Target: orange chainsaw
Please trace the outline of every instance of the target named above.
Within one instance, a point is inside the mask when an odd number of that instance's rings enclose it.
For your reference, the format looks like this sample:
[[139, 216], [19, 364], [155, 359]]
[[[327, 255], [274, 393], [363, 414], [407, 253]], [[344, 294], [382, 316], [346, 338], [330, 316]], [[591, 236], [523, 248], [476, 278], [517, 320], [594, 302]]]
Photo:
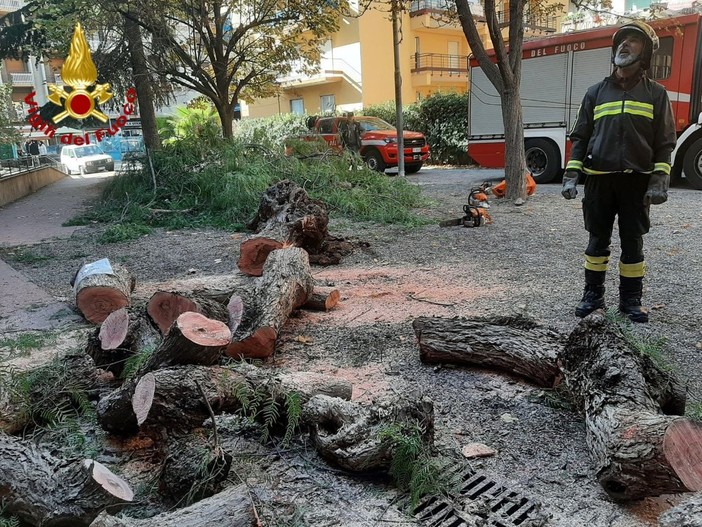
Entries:
[[473, 187], [470, 192], [468, 198], [468, 203], [463, 206], [464, 216], [460, 218], [442, 221], [439, 225], [443, 227], [453, 226], [476, 227], [492, 223], [492, 218], [488, 212], [490, 205], [488, 200], [488, 196], [491, 192], [491, 185], [486, 182], [477, 187]]

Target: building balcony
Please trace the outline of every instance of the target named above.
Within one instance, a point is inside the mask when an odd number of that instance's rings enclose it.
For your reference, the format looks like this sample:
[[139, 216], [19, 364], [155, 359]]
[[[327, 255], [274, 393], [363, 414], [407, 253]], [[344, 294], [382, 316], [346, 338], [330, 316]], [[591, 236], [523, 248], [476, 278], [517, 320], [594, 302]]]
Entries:
[[[416, 31], [431, 30], [434, 32], [442, 30], [448, 33], [462, 32], [462, 28], [458, 19], [455, 8], [445, 0], [412, 0], [409, 10], [411, 30]], [[475, 17], [479, 18], [483, 16], [483, 5], [476, 3], [470, 3], [470, 7], [471, 11]]]
[[446, 85], [467, 84], [469, 60], [467, 56], [427, 53], [425, 54], [415, 54], [411, 56], [412, 66], [411, 70], [412, 76], [412, 85], [416, 87], [436, 85]]
[[345, 80], [360, 89], [361, 77], [360, 71], [343, 59], [323, 58], [320, 62], [317, 72], [313, 73], [306, 72], [302, 63], [294, 64], [291, 72], [284, 76], [279, 77], [277, 81], [281, 88], [286, 89], [292, 89], [340, 82]]
[[[533, 13], [526, 11], [524, 13], [524, 29], [526, 34], [531, 32], [544, 33], [542, 32], [551, 33], [556, 32], [560, 21], [560, 17], [555, 15], [548, 15]], [[505, 27], [509, 25], [509, 13], [504, 11], [498, 11], [496, 13], [499, 25]]]
[[23, 87], [30, 86], [34, 86], [34, 77], [32, 73], [10, 73], [10, 79], [13, 86]]
[[7, 13], [16, 11], [20, 9], [26, 5], [26, 2], [23, 0], [0, 0], [0, 13]]

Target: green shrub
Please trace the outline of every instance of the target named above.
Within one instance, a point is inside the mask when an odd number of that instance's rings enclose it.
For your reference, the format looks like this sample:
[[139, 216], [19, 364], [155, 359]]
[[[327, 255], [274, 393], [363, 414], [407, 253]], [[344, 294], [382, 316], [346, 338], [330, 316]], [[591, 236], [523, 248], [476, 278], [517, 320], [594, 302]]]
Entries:
[[305, 134], [308, 130], [306, 124], [306, 116], [291, 114], [283, 114], [265, 118], [246, 119], [234, 122], [233, 136], [236, 141], [242, 143], [253, 143], [265, 146], [274, 152], [282, 153], [283, 147], [288, 139], [298, 137]]

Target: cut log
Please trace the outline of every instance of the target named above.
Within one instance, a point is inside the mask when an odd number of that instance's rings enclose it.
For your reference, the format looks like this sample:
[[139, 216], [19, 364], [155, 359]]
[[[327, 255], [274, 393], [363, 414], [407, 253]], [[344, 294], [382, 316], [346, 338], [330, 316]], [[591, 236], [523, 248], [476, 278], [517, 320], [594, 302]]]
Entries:
[[419, 427], [422, 441], [429, 449], [433, 449], [434, 429], [433, 402], [427, 398], [409, 398], [403, 397], [385, 401], [379, 401], [371, 406], [363, 406], [357, 403], [323, 395], [319, 395], [311, 398], [304, 406], [302, 424], [310, 429], [310, 437], [318, 453], [328, 461], [348, 471], [359, 473], [387, 470], [390, 466], [394, 449], [394, 444], [391, 438], [383, 436], [382, 431], [395, 424], [399, 429], [410, 431]]
[[[74, 393], [93, 390], [97, 385], [97, 371], [91, 358], [82, 352], [70, 352], [56, 362], [52, 362], [31, 371], [22, 373], [12, 373], [6, 377], [0, 377], [0, 431], [9, 434], [16, 434], [28, 426], [41, 426], [46, 424], [43, 415], [54, 415], [54, 409], [64, 404], [69, 406], [74, 403], [71, 398]], [[31, 383], [29, 394], [17, 387], [30, 375], [43, 381]]]
[[105, 509], [116, 511], [133, 499], [133, 494], [128, 484], [102, 465], [92, 460], [69, 460], [58, 458], [38, 449], [35, 445], [7, 436], [0, 443], [0, 494], [3, 498], [3, 513], [15, 516], [30, 525], [46, 527], [75, 526], [87, 526]]
[[144, 519], [124, 518], [111, 517], [106, 511], [99, 515], [89, 527], [244, 527], [261, 527], [248, 489], [243, 485], [228, 487], [220, 493], [196, 503], [188, 507], [171, 512], [163, 513], [153, 517]]
[[615, 500], [629, 500], [664, 494], [702, 490], [702, 425], [681, 418], [663, 415], [659, 402], [653, 399], [645, 373], [646, 367], [640, 355], [626, 340], [618, 329], [608, 322], [605, 315], [597, 312], [582, 320], [570, 335], [559, 358], [566, 383], [578, 405], [585, 414], [588, 447], [595, 461], [598, 480], [606, 492]]
[[662, 514], [659, 519], [659, 527], [702, 527], [702, 493], [697, 493], [688, 500], [670, 509]]
[[263, 275], [255, 280], [253, 299], [254, 304], [246, 308], [242, 322], [233, 336], [231, 344], [227, 347], [226, 354], [235, 358], [267, 358], [274, 353], [279, 331], [292, 312], [307, 301], [314, 288], [314, 284], [306, 251], [295, 246], [273, 251], [266, 262]]
[[326, 287], [316, 286], [307, 301], [302, 305], [302, 309], [321, 311], [328, 311], [334, 308], [338, 303], [340, 299], [340, 294], [339, 290], [332, 287]]
[[265, 262], [272, 251], [288, 246], [300, 247], [312, 254], [318, 253], [323, 241], [328, 236], [328, 213], [326, 207], [322, 202], [310, 199], [306, 191], [290, 180], [283, 180], [267, 189], [261, 199], [257, 213], [247, 227], [256, 233], [241, 244], [238, 267], [243, 273], [253, 276], [261, 276]]
[[98, 324], [103, 322], [109, 314], [119, 309], [130, 305], [130, 296], [135, 286], [135, 280], [126, 269], [119, 265], [110, 263], [106, 258], [92, 263], [82, 266], [75, 275], [72, 284], [74, 288], [76, 306], [83, 316], [91, 323]]
[[159, 291], [153, 294], [147, 305], [147, 313], [158, 327], [162, 334], [166, 335], [173, 324], [180, 315], [186, 312], [192, 312], [199, 313], [210, 319], [217, 320], [229, 324], [229, 313], [225, 306], [221, 303], [205, 297], [201, 297], [191, 294]]
[[231, 332], [224, 322], [210, 319], [201, 314], [193, 312], [186, 312], [177, 317], [161, 343], [144, 364], [140, 370], [140, 374], [167, 366], [182, 364], [192, 364], [209, 365], [216, 364], [220, 359], [224, 350], [231, 340]]
[[187, 505], [220, 492], [226, 484], [232, 461], [232, 455], [223, 451], [219, 447], [214, 448], [202, 434], [196, 432], [182, 437], [170, 438], [167, 449], [168, 453], [159, 478], [159, 491], [175, 503], [183, 503]]
[[[323, 242], [319, 250], [310, 254], [310, 263], [313, 265], [325, 266], [336, 265], [340, 263], [344, 257], [354, 252], [354, 244], [342, 238], [331, 236], [327, 236]], [[361, 245], [368, 246], [369, 244], [361, 242]]]
[[425, 363], [446, 363], [493, 368], [518, 375], [542, 387], [554, 387], [560, 373], [556, 359], [565, 341], [565, 336], [553, 330], [546, 328], [527, 318], [517, 316], [515, 317], [455, 318], [451, 319], [420, 317], [413, 321], [413, 328], [419, 344], [421, 361]]
[[112, 372], [117, 377], [121, 376], [126, 362], [130, 357], [142, 351], [155, 349], [161, 341], [161, 334], [146, 316], [136, 314], [125, 308], [112, 312], [88, 339], [86, 351], [93, 359], [96, 367]]
[[[155, 391], [144, 423], [145, 427], [161, 427], [174, 432], [190, 432], [193, 428], [198, 427], [209, 417], [209, 411], [197, 386], [198, 382], [206, 394], [206, 398], [215, 413], [233, 413], [241, 409], [246, 402], [255, 398], [254, 393], [265, 399], [274, 398], [283, 405], [287, 394], [297, 393], [302, 405], [315, 395], [322, 394], [350, 400], [352, 392], [352, 384], [334, 377], [311, 372], [283, 373], [275, 372], [244, 363], [229, 367], [200, 367], [192, 366], [162, 369], [153, 372]], [[133, 402], [137, 382], [131, 380], [99, 401], [97, 409], [98, 421], [103, 429], [116, 435], [128, 435], [136, 433], [140, 428]]]

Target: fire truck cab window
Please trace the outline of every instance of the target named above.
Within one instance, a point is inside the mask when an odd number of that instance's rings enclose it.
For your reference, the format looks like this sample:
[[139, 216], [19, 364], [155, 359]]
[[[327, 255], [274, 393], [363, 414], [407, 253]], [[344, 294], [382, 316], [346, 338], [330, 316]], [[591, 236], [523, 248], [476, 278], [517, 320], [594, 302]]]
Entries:
[[663, 80], [669, 78], [671, 74], [671, 70], [673, 53], [673, 37], [664, 37], [660, 39], [660, 43], [658, 51], [653, 55], [649, 75], [654, 80]]

